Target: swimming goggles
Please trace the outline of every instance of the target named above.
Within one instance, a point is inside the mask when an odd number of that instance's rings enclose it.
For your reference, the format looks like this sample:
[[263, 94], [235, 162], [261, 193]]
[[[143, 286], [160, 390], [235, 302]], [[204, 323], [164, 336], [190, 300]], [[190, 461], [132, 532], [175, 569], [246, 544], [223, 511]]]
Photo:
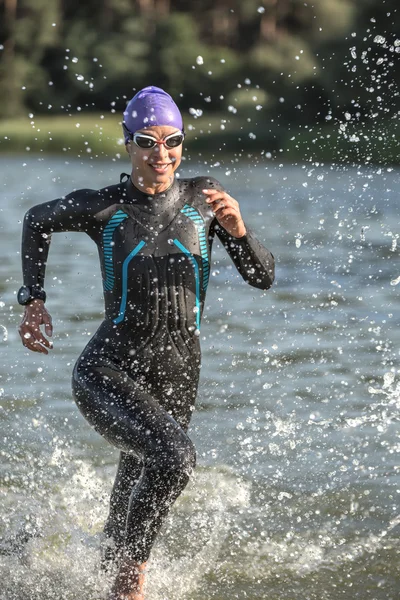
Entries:
[[183, 132], [176, 132], [168, 135], [162, 140], [158, 140], [151, 136], [146, 134], [140, 133], [135, 133], [133, 134], [124, 127], [124, 129], [130, 139], [139, 147], [143, 149], [152, 149], [157, 145], [164, 145], [168, 148], [175, 148], [181, 145], [183, 141], [185, 136]]

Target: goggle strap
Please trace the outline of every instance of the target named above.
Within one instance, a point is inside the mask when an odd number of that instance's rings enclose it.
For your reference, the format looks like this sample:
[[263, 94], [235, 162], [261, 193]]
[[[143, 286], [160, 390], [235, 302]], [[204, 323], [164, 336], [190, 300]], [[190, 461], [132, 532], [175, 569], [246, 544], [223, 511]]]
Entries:
[[129, 130], [126, 125], [124, 121], [122, 123], [122, 127], [124, 132], [127, 138], [128, 137], [131, 141], [133, 138], [134, 134], [131, 132]]

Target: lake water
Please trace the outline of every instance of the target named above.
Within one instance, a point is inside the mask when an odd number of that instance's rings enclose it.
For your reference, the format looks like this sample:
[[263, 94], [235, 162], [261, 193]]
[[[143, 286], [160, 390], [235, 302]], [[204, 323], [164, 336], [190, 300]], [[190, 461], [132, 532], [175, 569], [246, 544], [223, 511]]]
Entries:
[[[228, 159], [223, 165], [185, 161], [181, 176], [212, 173], [240, 201], [245, 219], [277, 258], [276, 284], [268, 293], [249, 287], [240, 278], [221, 247], [216, 247], [202, 331], [203, 368], [198, 401], [190, 432], [198, 452], [198, 467], [189, 485], [174, 506], [153, 551], [148, 578], [148, 600], [348, 600], [394, 600], [400, 597], [399, 549], [400, 494], [400, 384], [399, 351], [400, 345], [399, 170], [378, 167], [342, 168], [314, 164], [290, 166], [261, 159], [238, 162]], [[0, 159], [2, 174], [0, 312], [0, 535], [6, 538], [21, 530], [37, 529], [40, 535], [29, 540], [18, 556], [0, 556], [1, 600], [100, 600], [109, 583], [98, 571], [98, 548], [118, 453], [89, 428], [72, 401], [70, 383], [73, 363], [102, 319], [102, 287], [96, 247], [84, 234], [54, 234], [47, 273], [48, 308], [54, 320], [54, 351], [47, 357], [29, 353], [20, 344], [17, 328], [22, 312], [14, 297], [20, 283], [20, 225], [26, 208], [81, 187], [98, 188], [117, 181], [120, 172], [129, 169], [126, 161], [77, 160], [26, 155]]]

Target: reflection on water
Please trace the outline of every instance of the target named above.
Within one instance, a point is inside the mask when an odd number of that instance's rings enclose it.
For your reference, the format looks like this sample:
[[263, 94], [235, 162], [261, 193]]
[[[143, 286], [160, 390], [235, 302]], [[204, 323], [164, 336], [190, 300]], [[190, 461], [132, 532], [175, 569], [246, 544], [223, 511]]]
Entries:
[[[277, 257], [277, 282], [267, 294], [244, 285], [223, 250], [216, 246], [202, 331], [203, 364], [200, 392], [190, 434], [198, 449], [198, 466], [195, 476], [175, 506], [157, 544], [149, 569], [148, 600], [251, 599], [394, 599], [398, 597], [399, 507], [398, 428], [400, 403], [398, 261], [398, 171], [390, 169], [337, 169], [326, 166], [290, 167], [271, 162], [213, 167], [187, 162], [181, 176], [210, 172], [240, 201], [245, 219]], [[17, 158], [2, 160], [4, 179], [0, 244], [2, 248], [0, 288], [0, 416], [1, 430], [0, 534], [4, 539], [33, 527], [35, 532], [12, 557], [0, 552], [1, 598], [43, 600], [103, 597], [109, 582], [98, 570], [98, 549], [117, 457], [116, 452], [89, 428], [72, 403], [69, 380], [74, 362], [102, 319], [101, 279], [96, 248], [87, 236], [80, 234], [54, 234], [47, 271], [48, 307], [54, 318], [54, 351], [47, 357], [26, 353], [20, 344], [16, 330], [21, 312], [14, 295], [21, 282], [19, 247], [21, 220], [27, 207], [81, 187], [100, 187], [116, 181], [125, 164]]]

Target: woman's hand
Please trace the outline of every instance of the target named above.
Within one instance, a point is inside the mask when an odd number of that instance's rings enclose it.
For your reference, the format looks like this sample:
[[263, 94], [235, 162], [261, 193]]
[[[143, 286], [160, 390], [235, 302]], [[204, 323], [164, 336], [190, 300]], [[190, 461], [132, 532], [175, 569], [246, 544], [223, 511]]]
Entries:
[[202, 191], [207, 197], [206, 201], [211, 207], [220, 225], [231, 235], [236, 238], [243, 237], [246, 233], [246, 228], [241, 215], [239, 205], [237, 201], [224, 191], [220, 191], [213, 189], [203, 189]]
[[53, 346], [52, 342], [45, 337], [41, 331], [40, 326], [44, 324], [45, 326], [45, 332], [47, 336], [52, 336], [52, 320], [50, 315], [46, 309], [43, 300], [35, 299], [26, 306], [22, 321], [19, 327], [19, 333], [21, 337], [23, 345], [31, 351], [48, 354], [47, 348], [52, 348]]

